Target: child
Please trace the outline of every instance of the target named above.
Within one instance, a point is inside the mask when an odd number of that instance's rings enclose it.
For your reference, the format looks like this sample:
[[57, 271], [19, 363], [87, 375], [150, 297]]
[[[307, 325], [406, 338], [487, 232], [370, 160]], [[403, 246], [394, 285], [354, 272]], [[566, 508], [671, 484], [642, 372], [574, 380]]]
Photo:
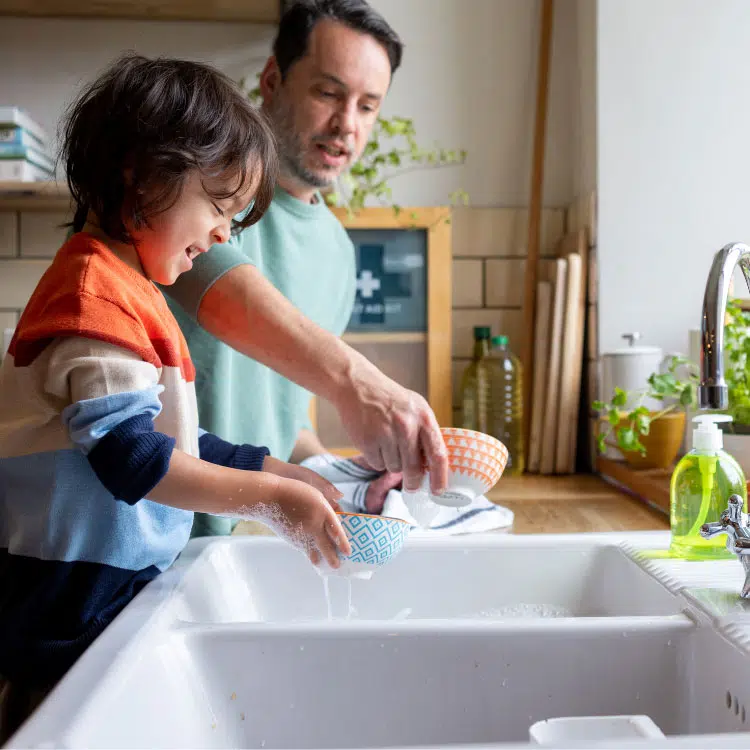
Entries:
[[0, 745], [139, 590], [171, 565], [188, 540], [194, 511], [262, 519], [306, 551], [315, 565], [323, 558], [337, 568], [339, 552], [352, 552], [334, 510], [339, 492], [316, 473], [271, 458], [266, 448], [231, 444], [198, 429], [193, 366], [180, 331], [155, 283], [168, 285], [191, 267], [193, 257], [259, 220], [272, 199], [278, 163], [271, 133], [262, 117], [227, 78], [209, 67], [192, 62], [125, 56], [84, 91], [70, 109], [63, 134], [63, 155], [75, 209], [72, 235], [59, 251], [25, 308], [0, 373]]

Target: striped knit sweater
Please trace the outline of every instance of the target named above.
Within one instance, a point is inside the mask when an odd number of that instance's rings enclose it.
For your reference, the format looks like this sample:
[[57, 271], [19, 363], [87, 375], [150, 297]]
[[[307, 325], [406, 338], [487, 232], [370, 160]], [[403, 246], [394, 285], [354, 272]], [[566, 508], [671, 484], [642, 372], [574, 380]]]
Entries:
[[188, 540], [194, 514], [145, 499], [166, 472], [174, 448], [219, 464], [250, 470], [261, 469], [267, 449], [231, 445], [199, 429], [194, 384], [195, 372], [183, 337], [160, 291], [92, 236], [78, 232], [58, 252], [25, 309], [0, 372], [0, 674], [8, 679], [45, 683], [60, 677], [103, 629], [145, 584], [171, 565]]

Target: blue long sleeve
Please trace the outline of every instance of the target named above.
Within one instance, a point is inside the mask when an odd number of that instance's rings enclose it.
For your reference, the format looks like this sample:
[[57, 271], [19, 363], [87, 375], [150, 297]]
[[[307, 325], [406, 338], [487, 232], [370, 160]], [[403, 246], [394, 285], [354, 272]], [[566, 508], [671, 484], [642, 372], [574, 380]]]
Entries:
[[258, 471], [262, 470], [265, 457], [271, 454], [267, 447], [258, 447], [247, 444], [237, 445], [224, 440], [210, 433], [202, 432], [199, 439], [200, 458], [211, 463], [237, 469], [252, 471]]
[[116, 498], [132, 504], [147, 496], [150, 491], [157, 485], [168, 471], [170, 459], [175, 445], [175, 439], [155, 430], [152, 418], [147, 414], [139, 414], [124, 421], [105, 435], [88, 454], [89, 463], [103, 485]]

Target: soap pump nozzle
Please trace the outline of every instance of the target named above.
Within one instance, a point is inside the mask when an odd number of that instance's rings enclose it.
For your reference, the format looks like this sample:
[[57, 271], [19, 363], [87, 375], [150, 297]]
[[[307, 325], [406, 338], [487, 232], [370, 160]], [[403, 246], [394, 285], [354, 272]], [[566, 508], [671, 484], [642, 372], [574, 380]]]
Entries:
[[718, 423], [731, 422], [733, 418], [729, 415], [723, 414], [704, 414], [693, 417], [693, 421], [696, 425], [693, 431], [693, 449], [701, 451], [718, 451], [723, 449], [723, 433]]

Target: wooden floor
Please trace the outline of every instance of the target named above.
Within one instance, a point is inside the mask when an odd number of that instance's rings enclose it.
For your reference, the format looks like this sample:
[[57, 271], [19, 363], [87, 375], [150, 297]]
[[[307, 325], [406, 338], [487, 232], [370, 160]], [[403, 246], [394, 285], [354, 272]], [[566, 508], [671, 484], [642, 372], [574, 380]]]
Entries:
[[[513, 533], [521, 534], [538, 533], [575, 533], [584, 532], [661, 530], [669, 528], [668, 518], [664, 513], [656, 511], [593, 475], [552, 476], [548, 477], [525, 475], [518, 478], [504, 477], [489, 495], [490, 499], [512, 510], [515, 515]], [[251, 522], [241, 522], [235, 530], [235, 534], [268, 534], [267, 527]]]

